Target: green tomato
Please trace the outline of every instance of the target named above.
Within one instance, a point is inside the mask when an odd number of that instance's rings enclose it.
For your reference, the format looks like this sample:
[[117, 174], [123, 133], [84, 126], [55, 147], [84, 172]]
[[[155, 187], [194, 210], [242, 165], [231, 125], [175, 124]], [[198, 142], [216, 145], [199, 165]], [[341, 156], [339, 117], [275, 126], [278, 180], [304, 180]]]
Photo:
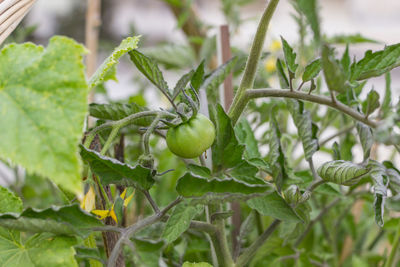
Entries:
[[169, 129], [167, 133], [166, 140], [168, 148], [175, 154], [183, 158], [194, 158], [199, 156], [213, 144], [215, 137], [215, 128], [212, 122], [205, 116], [201, 114], [197, 114], [196, 116], [188, 120], [188, 121], [177, 126]]

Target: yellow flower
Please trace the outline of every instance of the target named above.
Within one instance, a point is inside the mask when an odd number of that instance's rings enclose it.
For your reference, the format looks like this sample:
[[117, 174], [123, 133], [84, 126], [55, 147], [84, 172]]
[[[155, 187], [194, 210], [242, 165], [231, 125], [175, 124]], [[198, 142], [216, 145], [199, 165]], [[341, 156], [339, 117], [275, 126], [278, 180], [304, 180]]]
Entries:
[[275, 72], [276, 70], [276, 59], [273, 57], [269, 57], [265, 62], [264, 66], [265, 70], [269, 73]]
[[92, 210], [91, 212], [96, 215], [100, 217], [98, 218], [102, 220], [108, 217], [111, 217], [114, 221], [118, 223], [118, 221], [116, 215], [114, 211], [114, 204], [111, 209], [112, 210]]
[[[117, 224], [118, 222], [118, 220], [114, 210], [114, 203], [110, 210], [92, 210], [91, 212], [96, 215], [100, 217], [98, 218], [102, 220], [108, 217], [111, 217]], [[127, 189], [125, 189], [120, 195], [121, 198], [124, 199], [124, 207], [128, 207], [127, 206], [132, 199], [134, 194], [134, 191], [129, 197], [125, 198]]]
[[269, 50], [273, 53], [279, 51], [281, 48], [281, 41], [277, 40], [273, 40], [269, 47]]
[[90, 187], [87, 193], [85, 194], [83, 199], [81, 203], [81, 208], [86, 211], [88, 212], [92, 211], [95, 207], [95, 191], [93, 187], [94, 186], [90, 186]]
[[129, 204], [133, 197], [134, 193], [134, 192], [128, 197], [125, 199], [126, 194], [127, 190], [126, 187], [123, 192], [122, 192], [120, 196], [123, 200], [124, 198], [124, 207], [127, 207], [128, 203]]

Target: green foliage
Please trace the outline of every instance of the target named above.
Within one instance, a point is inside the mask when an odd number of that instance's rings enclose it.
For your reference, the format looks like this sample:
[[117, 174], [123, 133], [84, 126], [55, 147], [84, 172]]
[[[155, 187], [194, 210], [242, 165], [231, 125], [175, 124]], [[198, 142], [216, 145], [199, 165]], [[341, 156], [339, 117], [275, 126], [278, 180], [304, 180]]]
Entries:
[[0, 109], [2, 113], [0, 124], [4, 126], [4, 130], [0, 131], [0, 139], [5, 141], [0, 142], [0, 157], [10, 159], [15, 163], [24, 166], [28, 172], [36, 173], [49, 178], [56, 183], [73, 192], [81, 192], [80, 179], [81, 164], [78, 154], [78, 143], [81, 138], [84, 120], [87, 110], [87, 99], [88, 93], [82, 61], [82, 54], [86, 52], [83, 47], [70, 39], [63, 37], [53, 37], [46, 48], [28, 43], [19, 45], [13, 44], [7, 46], [1, 50], [0, 61], [1, 86], [0, 91]]
[[246, 202], [253, 209], [254, 209], [261, 214], [265, 216], [270, 216], [277, 219], [284, 221], [298, 222], [303, 221], [290, 206], [286, 202], [277, 192], [273, 192], [264, 196], [251, 199]]
[[218, 92], [217, 88], [218, 90], [219, 85], [223, 83], [223, 82], [226, 78], [231, 72], [235, 65], [237, 60], [237, 58], [233, 58], [228, 61], [222, 65], [217, 68], [206, 77], [205, 77], [204, 81], [200, 87], [199, 90], [205, 90], [207, 93], [208, 101], [215, 104], [217, 103], [217, 99], [219, 99]]
[[190, 205], [186, 202], [182, 202], [175, 207], [172, 213], [165, 226], [164, 231], [162, 236], [166, 241], [167, 243], [171, 243], [181, 236], [181, 234], [185, 232], [189, 227], [192, 220], [198, 214], [202, 211], [202, 206], [194, 206]]
[[[327, 36], [320, 30], [318, 1], [292, 0], [300, 39], [290, 44], [281, 37], [283, 53], [278, 51], [280, 44], [274, 39], [268, 53], [263, 53], [265, 33], [279, 0], [269, 0], [250, 50], [232, 47], [233, 58], [221, 66], [215, 66], [217, 38], [211, 34], [213, 25], [203, 25], [193, 10], [193, 1], [165, 0], [188, 38], [188, 43], [168, 40], [137, 51], [138, 37], [127, 38], [113, 51], [86, 84], [82, 61], [83, 47], [64, 37], [54, 37], [46, 48], [27, 43], [7, 45], [0, 53], [0, 139], [1, 175], [7, 187], [0, 187], [0, 266], [114, 266], [123, 259], [126, 266], [252, 266], [398, 266], [399, 220], [391, 215], [400, 210], [400, 173], [396, 160], [399, 150], [400, 109], [392, 99], [394, 95], [390, 71], [400, 65], [400, 44], [389, 45], [377, 52], [367, 51], [362, 59], [356, 60], [352, 52], [354, 43], [378, 43], [359, 34]], [[114, 102], [104, 89], [104, 81], [116, 79], [117, 63], [126, 52], [140, 73], [134, 72], [133, 82], [138, 91], [124, 99]], [[192, 127], [181, 137], [167, 135], [198, 112], [200, 106], [202, 115], [208, 113], [215, 127], [215, 140], [211, 147], [189, 159], [172, 154], [171, 140], [181, 150], [189, 150], [211, 142], [203, 129]], [[241, 7], [253, 0], [233, 0], [220, 3], [233, 35], [242, 30]], [[232, 74], [234, 94], [241, 79], [256, 88], [241, 88], [230, 110], [224, 110], [219, 92], [224, 80]], [[149, 87], [142, 74], [167, 98], [169, 106], [155, 109], [160, 99], [147, 99]], [[369, 78], [385, 75], [386, 86], [382, 100], [374, 89], [366, 90]], [[107, 103], [87, 105], [88, 87], [94, 89], [95, 98]], [[338, 58], [331, 46], [346, 43], [343, 54]], [[174, 87], [169, 87], [165, 78], [178, 77]], [[270, 63], [276, 60], [276, 71], [270, 71]], [[272, 89], [278, 81], [282, 89]], [[393, 248], [382, 253], [389, 243]], [[384, 158], [381, 152], [382, 143], [385, 147]], [[266, 54], [268, 67], [263, 66]], [[168, 76], [161, 71], [168, 68]]]
[[[140, 112], [148, 110], [140, 106], [135, 103], [123, 104], [119, 103], [105, 104], [99, 104], [93, 103], [89, 105], [89, 112], [90, 116], [100, 119], [105, 120], [110, 120], [114, 121], [116, 120], [120, 120], [128, 116]], [[151, 118], [145, 117], [146, 118], [141, 118], [134, 121], [134, 124], [141, 126], [149, 126], [151, 123]]]
[[47, 267], [45, 266], [64, 267], [77, 267], [78, 265], [75, 260], [74, 256], [75, 252], [72, 246], [76, 244], [77, 240], [73, 237], [59, 236], [55, 237], [47, 234], [39, 234], [35, 235], [23, 242], [19, 241], [18, 237], [14, 235], [9, 235], [5, 236], [0, 233], [0, 248], [3, 253], [0, 256], [0, 263], [4, 263], [11, 267], [24, 266]]
[[374, 112], [375, 110], [379, 108], [380, 104], [379, 103], [379, 94], [374, 90], [372, 90], [368, 93], [367, 98], [362, 104], [362, 110], [366, 115], [367, 116]]
[[295, 124], [298, 130], [298, 134], [302, 141], [305, 157], [306, 160], [311, 160], [313, 155], [319, 148], [318, 142], [316, 134], [318, 127], [312, 123], [311, 117], [309, 112], [305, 110], [303, 102], [295, 100], [287, 100], [289, 110], [293, 118]]
[[78, 205], [74, 204], [74, 205], [59, 207], [54, 207], [42, 210], [38, 210], [30, 208], [25, 209], [22, 213], [4, 213], [0, 214], [0, 226], [10, 229], [38, 233], [51, 233], [59, 235], [75, 235], [83, 237], [87, 237], [91, 232], [90, 228], [102, 226], [102, 223], [93, 216], [81, 210]]
[[400, 65], [400, 44], [394, 44], [386, 47], [382, 50], [375, 52], [369, 50], [365, 53], [364, 58], [359, 61], [352, 64], [352, 69], [351, 80], [362, 80], [381, 75]]
[[230, 194], [242, 194], [246, 195], [266, 192], [271, 187], [267, 184], [250, 184], [231, 178], [220, 179], [218, 178], [209, 179], [195, 175], [190, 173], [187, 173], [179, 179], [177, 183], [176, 189], [179, 194], [185, 197], [200, 197], [208, 193], [223, 194], [229, 195]]
[[342, 160], [335, 160], [337, 161], [332, 161], [324, 163], [318, 170], [318, 174], [326, 181], [338, 184], [347, 185], [352, 185], [357, 183], [363, 177], [369, 172], [369, 169], [364, 166], [356, 164]]
[[346, 76], [341, 66], [338, 61], [334, 58], [333, 54], [333, 50], [330, 49], [327, 45], [323, 45], [322, 50], [321, 62], [323, 71], [327, 85], [329, 90], [334, 91], [341, 93], [346, 92], [348, 86], [346, 82]]
[[281, 38], [285, 60], [287, 68], [288, 68], [289, 74], [290, 79], [294, 78], [298, 65], [297, 63], [296, 65], [296, 54], [293, 50], [293, 49], [282, 36]]
[[88, 83], [89, 84], [89, 88], [93, 88], [110, 79], [116, 80], [116, 66], [120, 58], [125, 54], [134, 49], [136, 49], [139, 41], [139, 36], [134, 37], [129, 37], [123, 40], [119, 46], [115, 48], [113, 52], [102, 64], [91, 77]]
[[180, 45], [168, 43], [142, 49], [143, 53], [149, 57], [155, 60], [160, 64], [161, 64], [167, 68], [175, 68], [182, 69], [193, 66], [191, 65], [195, 60], [195, 55], [193, 50], [190, 46], [186, 45]]
[[369, 43], [378, 43], [380, 42], [370, 38], [368, 38], [360, 34], [355, 34], [345, 35], [341, 34], [339, 35], [335, 35], [328, 38], [326, 38], [326, 42], [333, 44], [350, 44]]
[[100, 177], [100, 180], [103, 185], [114, 184], [126, 186], [137, 186], [144, 189], [149, 189], [153, 185], [154, 181], [152, 174], [152, 170], [144, 167], [140, 165], [131, 166], [125, 163], [122, 163], [112, 158], [100, 155], [98, 152], [88, 149], [81, 145], [81, 155], [84, 160], [89, 164], [94, 173]]
[[306, 66], [302, 77], [303, 82], [306, 82], [311, 80], [315, 78], [319, 73], [321, 69], [321, 63], [320, 59], [317, 59], [313, 61]]
[[320, 26], [318, 14], [318, 10], [317, 1], [315, 0], [297, 0], [298, 6], [301, 11], [307, 19], [310, 26], [314, 34], [314, 37], [317, 42], [320, 40]]
[[6, 188], [0, 186], [0, 213], [4, 213], [9, 212], [18, 213], [22, 211], [22, 202], [20, 198]]
[[143, 54], [137, 50], [132, 50], [129, 52], [130, 58], [140, 72], [154, 85], [166, 96], [170, 96], [171, 93], [169, 89], [168, 85], [164, 79], [163, 75], [156, 62], [156, 61]]

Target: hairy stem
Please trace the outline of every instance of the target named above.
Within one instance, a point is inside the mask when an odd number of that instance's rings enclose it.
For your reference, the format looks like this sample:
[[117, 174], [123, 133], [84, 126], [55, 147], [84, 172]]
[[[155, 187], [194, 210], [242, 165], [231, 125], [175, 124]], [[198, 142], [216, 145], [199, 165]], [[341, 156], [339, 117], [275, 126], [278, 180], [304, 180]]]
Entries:
[[294, 245], [294, 247], [298, 247], [303, 240], [309, 232], [315, 223], [319, 221], [326, 213], [340, 201], [340, 198], [335, 198], [334, 200], [324, 207], [317, 217], [309, 223], [307, 228], [306, 229], [302, 234], [296, 241]]
[[110, 121], [99, 126], [91, 130], [87, 136], [85, 142], [84, 146], [88, 147], [93, 140], [96, 134], [108, 128], [118, 128], [120, 129], [130, 124], [134, 121], [141, 118], [151, 116], [160, 116], [160, 118], [176, 118], [176, 115], [166, 111], [142, 111], [144, 112], [140, 112], [132, 114], [120, 120], [114, 121]]
[[132, 225], [125, 230], [115, 245], [109, 258], [107, 265], [107, 267], [114, 267], [121, 248], [124, 243], [130, 239], [133, 235], [134, 234], [140, 230], [161, 220], [166, 214], [169, 210], [182, 201], [182, 197], [178, 197], [175, 201], [172, 202], [166, 207], [158, 213], [157, 213], [142, 220]]
[[[294, 91], [291, 91], [287, 89], [251, 89], [246, 92], [245, 96], [242, 101], [246, 103], [251, 99], [255, 98], [268, 97], [280, 97], [297, 99], [320, 104], [328, 106], [340, 111], [369, 126], [375, 129], [378, 125], [378, 122], [372, 121], [366, 118], [364, 114], [362, 114], [351, 108], [337, 101], [332, 101], [332, 99], [324, 96], [310, 95], [306, 93]], [[243, 109], [245, 106], [243, 104]]]
[[258, 238], [251, 246], [247, 248], [244, 252], [238, 259], [236, 263], [236, 267], [238, 267], [245, 266], [252, 258], [256, 253], [258, 250], [271, 235], [277, 228], [281, 222], [280, 220], [274, 220], [271, 224]]
[[400, 226], [398, 226], [398, 227], [394, 241], [390, 254], [385, 264], [385, 267], [394, 267], [395, 265], [395, 261], [394, 263], [398, 250], [399, 250], [400, 240]]
[[228, 113], [232, 120], [233, 124], [235, 124], [245, 107], [248, 101], [243, 101], [245, 94], [246, 90], [252, 88], [254, 83], [256, 73], [259, 61], [263, 47], [269, 23], [280, 0], [270, 0], [270, 1], [263, 14], [259, 23], [252, 45], [249, 56], [247, 60], [246, 65], [242, 79], [237, 92]]
[[157, 116], [153, 121], [143, 136], [144, 154], [144, 155], [148, 155], [150, 154], [150, 150], [149, 141], [151, 133], [155, 130], [156, 127], [162, 116], [161, 115], [157, 115]]

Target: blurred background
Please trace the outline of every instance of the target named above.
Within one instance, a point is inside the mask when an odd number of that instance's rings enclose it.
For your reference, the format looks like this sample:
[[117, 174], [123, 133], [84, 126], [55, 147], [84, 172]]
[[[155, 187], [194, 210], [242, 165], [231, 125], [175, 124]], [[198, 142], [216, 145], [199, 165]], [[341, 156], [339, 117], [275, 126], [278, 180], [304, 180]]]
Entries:
[[[188, 41], [180, 26], [188, 19], [185, 14], [177, 18], [169, 7], [166, 0], [102, 0], [100, 38], [100, 49], [99, 64], [108, 54], [124, 37], [139, 34], [143, 36], [140, 44], [140, 48], [171, 42], [181, 45], [187, 45]], [[386, 44], [391, 44], [399, 42], [400, 30], [400, 0], [319, 0], [320, 16], [322, 32], [328, 36], [347, 34], [360, 34], [365, 37], [376, 40], [380, 43], [363, 43], [351, 46], [351, 52], [359, 58], [363, 55], [366, 49], [380, 49]], [[208, 0], [191, 0], [190, 6], [203, 24], [206, 36], [211, 36], [216, 33], [218, 26], [229, 22], [237, 25], [237, 29], [232, 29], [231, 44], [242, 49], [247, 49], [255, 31], [258, 20], [267, 1], [263, 0], [226, 0], [222, 1]], [[35, 26], [34, 30], [28, 37], [32, 42], [46, 44], [49, 38], [54, 34], [67, 35], [83, 43], [85, 39], [85, 18], [87, 1], [77, 0], [38, 0], [34, 7], [23, 22], [22, 27]], [[279, 39], [281, 34], [290, 44], [298, 41], [298, 27], [296, 22], [293, 18], [294, 10], [290, 1], [281, 1], [271, 22], [266, 49], [273, 39]], [[129, 95], [136, 89], [132, 87], [131, 79], [133, 74], [129, 66], [122, 65], [118, 73], [119, 83], [113, 83], [109, 95], [113, 100], [122, 99]], [[399, 82], [400, 71], [393, 71], [392, 83], [395, 87]], [[382, 86], [382, 79], [377, 79], [375, 86]], [[167, 76], [167, 80], [173, 80], [177, 77], [171, 76]], [[339, 52], [345, 46], [339, 47]]]
[[[259, 19], [267, 1], [263, 0], [188, 0], [186, 5], [178, 11], [172, 7], [180, 0], [101, 0], [101, 20], [97, 66], [101, 63], [121, 41], [125, 36], [142, 35], [139, 46], [140, 50], [160, 61], [167, 82], [172, 86], [183, 73], [197, 65], [200, 58], [208, 58], [209, 70], [217, 66], [212, 57], [216, 52], [215, 39], [220, 25], [230, 23], [232, 54], [244, 57], [248, 51]], [[400, 42], [400, 0], [319, 0], [321, 30], [324, 35], [336, 48], [338, 57], [342, 54], [346, 46], [342, 36], [352, 36], [350, 51], [351, 56], [360, 59], [367, 49], [378, 50], [387, 45]], [[84, 44], [87, 2], [82, 0], [38, 0], [31, 11], [12, 35], [8, 38], [7, 42], [16, 42], [31, 41], [45, 46], [52, 35], [66, 35]], [[99, 103], [114, 101], [132, 101], [155, 108], [165, 105], [155, 89], [140, 75], [126, 56], [118, 66], [117, 81], [109, 81], [100, 88], [96, 88], [95, 102]], [[276, 75], [269, 75], [273, 70], [276, 58], [283, 56], [280, 47], [276, 47], [281, 35], [293, 46], [298, 49], [300, 24], [292, 1], [281, 1], [272, 19], [264, 51], [270, 54], [264, 57], [259, 80], [256, 84], [260, 87], [279, 86]], [[396, 104], [400, 94], [400, 70], [395, 68], [392, 72], [392, 102]], [[383, 77], [370, 79], [366, 86], [367, 91], [373, 87], [383, 97], [385, 82]], [[1, 175], [0, 184], [6, 184], [15, 176], [11, 169], [0, 167]], [[383, 160], [389, 156], [385, 147], [381, 146], [377, 153]], [[361, 148], [357, 145], [354, 152], [356, 161], [362, 158]], [[310, 43], [312, 38], [309, 29], [305, 29], [306, 42]], [[317, 161], [325, 161], [330, 159], [322, 153]], [[184, 28], [189, 23], [195, 25], [194, 29]], [[269, 58], [272, 62], [272, 69], [268, 69], [268, 63]]]

